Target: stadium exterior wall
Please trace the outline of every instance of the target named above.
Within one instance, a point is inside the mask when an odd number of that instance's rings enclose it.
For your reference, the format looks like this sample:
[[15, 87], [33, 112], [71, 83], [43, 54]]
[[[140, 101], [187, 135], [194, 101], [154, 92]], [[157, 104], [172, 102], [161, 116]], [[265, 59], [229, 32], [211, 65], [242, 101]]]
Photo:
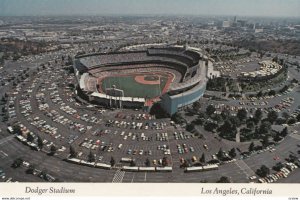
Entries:
[[88, 97], [90, 102], [107, 107], [114, 108], [143, 108], [145, 103], [145, 102], [140, 101], [136, 101], [132, 100], [133, 101], [127, 100], [121, 100], [118, 98], [111, 99], [107, 98], [103, 98], [92, 95], [89, 95]]
[[161, 104], [163, 108], [168, 114], [172, 115], [178, 111], [178, 109], [193, 103], [198, 100], [202, 97], [206, 89], [206, 82], [202, 84], [200, 83], [194, 88], [185, 92], [178, 94], [179, 95], [170, 96], [167, 94], [163, 95], [161, 98]]

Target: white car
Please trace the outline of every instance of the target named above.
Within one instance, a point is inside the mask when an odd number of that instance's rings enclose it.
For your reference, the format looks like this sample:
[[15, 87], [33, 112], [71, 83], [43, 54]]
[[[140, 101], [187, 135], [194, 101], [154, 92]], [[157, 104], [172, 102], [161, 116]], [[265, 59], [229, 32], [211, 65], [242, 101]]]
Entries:
[[139, 154], [142, 155], [143, 155], [143, 150], [140, 150]]

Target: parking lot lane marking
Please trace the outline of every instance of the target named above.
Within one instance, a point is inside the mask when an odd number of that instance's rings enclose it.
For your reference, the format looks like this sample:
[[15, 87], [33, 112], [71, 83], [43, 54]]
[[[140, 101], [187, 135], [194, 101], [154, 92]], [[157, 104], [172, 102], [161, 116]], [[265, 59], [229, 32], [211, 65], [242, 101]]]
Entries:
[[296, 134], [290, 134], [289, 136], [295, 139], [300, 140], [300, 135]]
[[9, 154], [4, 153], [6, 152], [0, 151], [1, 155], [1, 157], [2, 159], [9, 156], [7, 155]]
[[144, 180], [146, 183], [147, 177], [147, 172], [145, 172]]
[[173, 160], [172, 156], [171, 147], [169, 139], [169, 138], [168, 136], [167, 140], [170, 151], [170, 157], [172, 165], [173, 165]]
[[4, 138], [0, 140], [0, 145], [1, 145], [11, 140], [15, 137], [15, 135], [11, 135], [9, 136]]

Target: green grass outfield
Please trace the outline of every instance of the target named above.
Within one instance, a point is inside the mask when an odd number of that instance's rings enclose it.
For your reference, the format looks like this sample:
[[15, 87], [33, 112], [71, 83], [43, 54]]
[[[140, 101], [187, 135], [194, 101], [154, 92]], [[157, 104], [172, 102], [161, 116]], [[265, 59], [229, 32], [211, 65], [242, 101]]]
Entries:
[[168, 78], [167, 76], [161, 76], [160, 80], [161, 84], [159, 85], [151, 85], [141, 84], [135, 81], [134, 76], [117, 76], [113, 77], [107, 77], [102, 80], [102, 84], [101, 86], [103, 91], [105, 91], [105, 88], [112, 88], [113, 85], [115, 85], [117, 89], [120, 89], [124, 91], [124, 96], [127, 97], [134, 97], [145, 98], [146, 96], [149, 98], [153, 98], [159, 96], [164, 88], [167, 82]]

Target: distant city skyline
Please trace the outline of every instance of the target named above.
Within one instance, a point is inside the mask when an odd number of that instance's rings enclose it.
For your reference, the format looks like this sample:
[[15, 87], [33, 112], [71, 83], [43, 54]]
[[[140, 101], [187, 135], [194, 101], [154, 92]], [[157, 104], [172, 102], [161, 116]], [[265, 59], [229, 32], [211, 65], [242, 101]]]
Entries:
[[56, 15], [140, 15], [144, 14], [151, 15], [151, 14], [158, 15], [228, 15], [232, 16], [236, 15], [241, 16], [287, 17], [300, 17], [300, 0], [150, 0], [84, 0], [86, 1], [78, 0], [0, 0], [0, 16], [13, 16]]

